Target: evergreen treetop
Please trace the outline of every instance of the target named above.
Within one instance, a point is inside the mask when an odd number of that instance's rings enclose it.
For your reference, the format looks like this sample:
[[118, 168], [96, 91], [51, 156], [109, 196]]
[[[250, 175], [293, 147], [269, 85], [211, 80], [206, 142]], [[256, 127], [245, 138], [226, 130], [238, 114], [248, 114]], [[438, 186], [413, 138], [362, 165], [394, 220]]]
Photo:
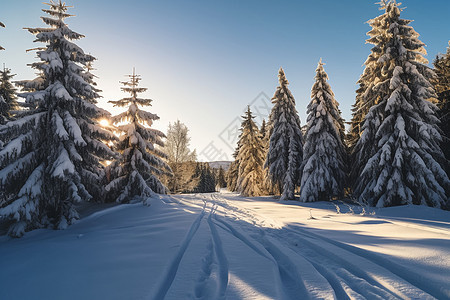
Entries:
[[18, 110], [19, 106], [17, 100], [16, 89], [11, 82], [11, 80], [16, 74], [11, 74], [11, 70], [4, 67], [3, 71], [0, 71], [0, 124], [5, 124], [8, 120], [12, 120], [13, 116], [13, 111]]

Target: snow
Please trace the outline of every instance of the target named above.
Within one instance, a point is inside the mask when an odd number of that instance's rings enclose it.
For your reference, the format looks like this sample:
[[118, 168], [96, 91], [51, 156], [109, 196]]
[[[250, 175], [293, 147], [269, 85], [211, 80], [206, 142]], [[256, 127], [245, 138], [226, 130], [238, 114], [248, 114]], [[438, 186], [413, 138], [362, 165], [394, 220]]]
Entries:
[[68, 129], [76, 145], [82, 146], [86, 146], [87, 144], [83, 139], [81, 130], [78, 124], [68, 111], [66, 111], [64, 117], [64, 119], [68, 127]]
[[30, 138], [31, 137], [31, 133], [26, 133], [28, 134], [23, 134], [18, 137], [7, 144], [0, 152], [0, 159], [3, 159], [7, 157], [10, 157], [15, 155], [20, 156], [22, 149], [23, 142]]
[[55, 123], [55, 129], [56, 133], [61, 140], [68, 140], [69, 138], [69, 136], [65, 128], [64, 127], [63, 121], [58, 112], [56, 110], [53, 114], [53, 118]]
[[232, 299], [374, 298], [391, 299], [450, 299], [450, 212], [423, 206], [406, 206], [387, 208], [364, 208], [341, 202], [326, 202], [302, 203], [291, 201], [278, 201], [270, 197], [246, 198], [222, 190], [222, 193], [165, 196], [150, 199], [150, 207], [134, 204], [119, 205], [94, 213], [62, 231], [41, 229], [28, 233], [20, 240], [0, 236], [0, 283], [0, 299], [163, 299]]
[[66, 175], [65, 171], [68, 174], [73, 174], [75, 171], [75, 167], [69, 157], [67, 150], [63, 147], [56, 161], [53, 164], [53, 168], [52, 175], [53, 177], [57, 177], [64, 178]]

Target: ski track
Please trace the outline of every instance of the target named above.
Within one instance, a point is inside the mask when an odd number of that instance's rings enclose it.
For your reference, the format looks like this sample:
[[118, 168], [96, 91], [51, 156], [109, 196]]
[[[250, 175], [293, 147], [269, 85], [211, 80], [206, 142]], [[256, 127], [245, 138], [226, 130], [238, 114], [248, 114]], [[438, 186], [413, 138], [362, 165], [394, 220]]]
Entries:
[[197, 231], [204, 216], [207, 203], [205, 200], [204, 203], [203, 208], [199, 215], [194, 221], [191, 226], [186, 236], [182, 242], [179, 250], [174, 258], [169, 265], [169, 267], [156, 293], [152, 299], [164, 299], [164, 298], [173, 282], [177, 273], [179, 266], [184, 254], [190, 243], [192, 239]]
[[213, 290], [217, 290], [217, 285], [216, 281], [211, 278], [213, 270], [213, 265], [214, 261], [213, 254], [214, 256], [213, 243], [210, 238], [207, 248], [207, 254], [203, 257], [202, 262], [201, 270], [196, 283], [194, 293], [196, 299], [205, 299], [212, 298], [209, 291]]
[[217, 206], [213, 205], [207, 220], [212, 236], [214, 252], [218, 261], [219, 269], [218, 276], [219, 274], [219, 284], [217, 292], [218, 292], [217, 299], [224, 299], [228, 283], [228, 262], [224, 252], [221, 239], [217, 230], [212, 220], [212, 217], [215, 213]]
[[[432, 298], [431, 295], [440, 298], [445, 298], [446, 294], [433, 291], [424, 286], [424, 282], [420, 280], [420, 276], [411, 272], [405, 268], [384, 259], [363, 249], [341, 243], [301, 229], [295, 230], [288, 228], [284, 228], [281, 230], [277, 230], [276, 235], [284, 239], [278, 239], [280, 243], [285, 243], [286, 231], [295, 233], [302, 243], [308, 245], [311, 250], [307, 256], [295, 247], [289, 247], [297, 254], [311, 263], [319, 274], [328, 280], [336, 295], [339, 295], [339, 299], [343, 298], [343, 293], [348, 294], [350, 289], [360, 297], [374, 299], [374, 298], [385, 299], [408, 298], [408, 294], [402, 294], [399, 290], [403, 290], [407, 293], [412, 290], [417, 294], [421, 294], [421, 298]], [[358, 261], [362, 259], [372, 268], [381, 269], [382, 273], [389, 273], [393, 275], [382, 282], [351, 262], [356, 259]], [[391, 277], [397, 277], [397, 276], [413, 286], [391, 286], [388, 282]], [[345, 259], [333, 253], [335, 252], [324, 250], [334, 246], [346, 252]], [[246, 211], [242, 212], [239, 208], [233, 207], [235, 213], [243, 213], [245, 217], [252, 217]], [[329, 263], [335, 264], [334, 274], [327, 270], [331, 268]], [[283, 256], [273, 256], [278, 261], [282, 261], [287, 257]], [[311, 259], [310, 254], [316, 254], [316, 259]], [[334, 257], [335, 263], [328, 258]], [[232, 208], [229, 204], [223, 207]], [[328, 261], [328, 265], [323, 263]], [[408, 274], [406, 279], [404, 274]], [[420, 290], [425, 291], [422, 294]]]
[[[384, 269], [388, 272], [405, 281], [424, 292], [423, 297], [429, 297], [430, 295], [439, 299], [443, 299], [449, 296], [440, 291], [439, 292], [439, 287], [433, 289], [428, 286], [433, 284], [428, 281], [424, 281], [421, 275], [414, 272], [408, 269], [407, 268], [371, 252], [351, 245], [346, 244], [306, 231], [306, 230], [298, 228], [294, 230], [288, 227], [287, 230], [301, 236], [307, 236], [312, 239], [318, 241], [323, 241], [329, 245], [334, 246], [343, 250], [344, 255], [338, 257], [333, 251], [328, 254], [335, 257], [340, 260], [342, 259], [342, 263], [350, 266], [353, 265], [350, 261], [354, 259], [347, 259], [350, 258], [355, 258], [362, 259], [368, 262]], [[391, 293], [395, 294], [400, 287], [395, 287], [395, 290], [392, 290], [392, 287], [388, 287], [387, 290], [391, 289]], [[303, 242], [307, 242], [306, 238], [302, 238]], [[405, 287], [405, 291], [411, 288], [409, 287]], [[399, 295], [399, 297], [404, 297], [403, 295]], [[366, 274], [365, 277], [370, 276]], [[375, 280], [372, 277], [371, 280]]]
[[[153, 299], [164, 299], [175, 278], [184, 254], [204, 218], [209, 202], [211, 206], [206, 221], [209, 227], [211, 235], [194, 290], [195, 299], [225, 299], [229, 280], [228, 262], [218, 229], [228, 232], [233, 237], [239, 240], [257, 254], [271, 261], [274, 266], [278, 297], [282, 299], [309, 299], [313, 298], [340, 299], [409, 299], [417, 296], [423, 299], [445, 299], [449, 295], [407, 268], [369, 251], [331, 239], [302, 228], [289, 226], [277, 228], [266, 219], [262, 220], [250, 210], [232, 205], [218, 194], [199, 194], [190, 196], [170, 197], [164, 203], [180, 205], [184, 208], [202, 208], [201, 212], [192, 224], [177, 253], [173, 259]], [[397, 226], [407, 226], [410, 224], [400, 224], [396, 221]]]

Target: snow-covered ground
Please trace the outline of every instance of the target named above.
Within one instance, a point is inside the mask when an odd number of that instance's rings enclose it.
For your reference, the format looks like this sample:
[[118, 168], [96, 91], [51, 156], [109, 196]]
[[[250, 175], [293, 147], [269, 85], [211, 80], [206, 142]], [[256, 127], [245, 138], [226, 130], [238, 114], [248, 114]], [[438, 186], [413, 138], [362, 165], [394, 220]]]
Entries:
[[29, 233], [20, 239], [11, 239], [5, 236], [0, 237], [0, 299], [259, 299], [306, 299], [310, 298], [341, 299], [450, 299], [450, 212], [421, 206], [412, 206], [365, 210], [365, 215], [360, 215], [362, 208], [344, 203], [319, 203], [305, 204], [294, 202], [280, 202], [270, 197], [242, 198], [235, 194], [223, 193], [165, 196], [160, 199], [154, 199], [150, 207], [134, 204], [116, 206], [90, 215], [64, 231], [38, 230]]

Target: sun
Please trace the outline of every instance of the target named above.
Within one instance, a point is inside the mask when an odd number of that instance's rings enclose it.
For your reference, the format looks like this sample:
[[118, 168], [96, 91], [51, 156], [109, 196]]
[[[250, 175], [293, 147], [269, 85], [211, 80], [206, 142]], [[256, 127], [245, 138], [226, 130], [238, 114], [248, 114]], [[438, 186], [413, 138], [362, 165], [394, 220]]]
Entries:
[[99, 122], [99, 124], [103, 127], [108, 127], [110, 124], [109, 120], [105, 119], [101, 119]]

